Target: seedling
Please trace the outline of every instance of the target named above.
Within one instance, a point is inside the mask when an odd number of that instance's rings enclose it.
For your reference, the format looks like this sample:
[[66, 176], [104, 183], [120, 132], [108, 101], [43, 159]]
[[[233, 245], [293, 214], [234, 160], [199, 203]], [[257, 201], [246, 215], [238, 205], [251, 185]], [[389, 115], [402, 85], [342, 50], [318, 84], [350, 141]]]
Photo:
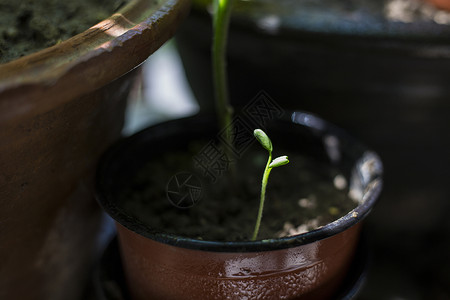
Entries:
[[262, 180], [261, 190], [260, 203], [256, 222], [254, 231], [252, 237], [252, 241], [256, 240], [258, 235], [262, 217], [264, 207], [266, 188], [271, 170], [274, 168], [285, 165], [289, 163], [288, 156], [281, 156], [277, 158], [272, 161], [272, 154], [273, 148], [272, 143], [270, 139], [265, 132], [260, 129], [254, 129], [254, 136], [263, 147], [269, 152], [269, 156], [264, 172]]

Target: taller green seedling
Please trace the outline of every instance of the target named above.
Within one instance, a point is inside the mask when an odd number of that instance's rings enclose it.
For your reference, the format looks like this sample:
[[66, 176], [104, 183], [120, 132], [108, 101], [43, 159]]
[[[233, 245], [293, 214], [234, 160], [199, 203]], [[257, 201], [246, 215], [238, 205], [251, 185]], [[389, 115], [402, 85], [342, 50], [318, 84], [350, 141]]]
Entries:
[[254, 129], [254, 135], [255, 137], [263, 147], [269, 152], [269, 156], [264, 172], [262, 180], [260, 203], [256, 222], [254, 230], [252, 237], [252, 241], [256, 240], [258, 235], [262, 217], [264, 206], [266, 190], [267, 185], [270, 173], [272, 169], [281, 166], [285, 165], [289, 163], [288, 156], [281, 156], [277, 158], [272, 161], [272, 154], [273, 148], [272, 143], [270, 139], [265, 132], [260, 129]]
[[232, 145], [232, 123], [231, 123], [233, 111], [229, 103], [226, 61], [226, 48], [228, 36], [228, 30], [231, 11], [233, 0], [213, 0], [213, 32], [212, 55], [213, 76], [215, 95], [216, 111], [218, 118], [220, 128], [226, 129], [225, 135], [228, 145]]

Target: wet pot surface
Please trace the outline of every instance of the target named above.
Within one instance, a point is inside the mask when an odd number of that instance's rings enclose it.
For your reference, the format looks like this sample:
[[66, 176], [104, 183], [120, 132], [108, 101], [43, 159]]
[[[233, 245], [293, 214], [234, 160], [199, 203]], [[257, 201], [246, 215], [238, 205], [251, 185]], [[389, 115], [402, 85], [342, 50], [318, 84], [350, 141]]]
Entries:
[[[130, 300], [129, 292], [125, 282], [123, 266], [121, 262], [119, 248], [117, 239], [113, 239], [103, 254], [101, 259], [94, 273], [92, 280], [92, 284], [91, 295], [92, 299], [103, 300]], [[356, 299], [366, 282], [367, 276], [367, 271], [370, 265], [370, 255], [364, 237], [358, 245], [356, 254], [352, 264], [343, 284], [339, 290], [335, 299], [349, 300]]]

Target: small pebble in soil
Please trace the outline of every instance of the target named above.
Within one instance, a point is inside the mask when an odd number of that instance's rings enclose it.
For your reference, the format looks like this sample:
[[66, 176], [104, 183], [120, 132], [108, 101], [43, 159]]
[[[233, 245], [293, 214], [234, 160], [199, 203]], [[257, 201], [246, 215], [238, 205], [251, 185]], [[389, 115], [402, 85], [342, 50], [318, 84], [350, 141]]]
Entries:
[[333, 183], [336, 189], [341, 190], [343, 190], [347, 188], [347, 181], [344, 176], [339, 174], [334, 177]]
[[300, 207], [305, 208], [315, 208], [317, 205], [316, 200], [314, 196], [315, 195], [309, 196], [311, 197], [299, 199], [298, 204]]
[[292, 223], [288, 222], [284, 223], [283, 230], [277, 233], [277, 237], [281, 238], [284, 237], [292, 236], [297, 235], [308, 232], [315, 229], [319, 228], [319, 222], [320, 224], [319, 218], [315, 218], [307, 221], [303, 224], [300, 225], [296, 227]]
[[340, 214], [340, 210], [336, 207], [332, 206], [331, 208], [330, 206], [328, 210], [330, 215], [335, 216], [339, 215]]

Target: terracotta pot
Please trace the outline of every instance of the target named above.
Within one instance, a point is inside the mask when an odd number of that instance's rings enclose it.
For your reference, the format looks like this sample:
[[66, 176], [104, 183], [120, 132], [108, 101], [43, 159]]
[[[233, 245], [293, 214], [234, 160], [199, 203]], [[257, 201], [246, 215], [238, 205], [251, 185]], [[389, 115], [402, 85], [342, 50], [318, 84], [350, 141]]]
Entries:
[[381, 164], [376, 155], [335, 127], [312, 115], [297, 112], [280, 119], [272, 120], [266, 125], [276, 145], [289, 145], [323, 161], [330, 161], [323, 138], [333, 136], [339, 145], [332, 152], [339, 151], [341, 159], [333, 159], [335, 166], [341, 170], [352, 184], [351, 190], [360, 192], [362, 202], [352, 211], [343, 217], [316, 230], [295, 236], [251, 242], [219, 242], [199, 240], [169, 234], [150, 228], [126, 212], [118, 203], [118, 196], [136, 172], [148, 159], [166, 151], [183, 149], [193, 139], [204, 137], [214, 138], [216, 131], [211, 119], [195, 117], [159, 124], [130, 137], [111, 149], [103, 158], [98, 171], [97, 186], [98, 200], [107, 213], [114, 218], [117, 224], [121, 254], [129, 289], [133, 299], [244, 299], [328, 299], [334, 295], [345, 277], [355, 252], [359, 237], [361, 220], [365, 218], [377, 200], [381, 189]]
[[96, 249], [96, 241], [101, 222], [100, 213], [93, 198], [93, 176], [97, 159], [107, 146], [119, 138], [123, 122], [127, 95], [134, 76], [133, 70], [175, 33], [176, 28], [187, 13], [189, 2], [172, 0], [148, 1], [138, 0], [131, 3], [114, 15], [84, 32], [60, 44], [0, 66], [0, 234], [1, 238], [0, 255], [0, 299], [80, 299]]
[[[113, 239], [104, 252], [95, 270], [92, 280], [91, 299], [106, 300], [125, 300], [130, 299], [124, 276], [124, 271], [121, 262], [117, 239]], [[358, 247], [357, 252], [345, 281], [335, 299], [338, 300], [349, 300], [356, 299], [365, 285], [366, 284], [368, 267], [371, 263], [370, 254], [363, 236]]]
[[448, 0], [425, 0], [439, 8], [446, 9], [446, 10], [450, 10], [450, 1]]

